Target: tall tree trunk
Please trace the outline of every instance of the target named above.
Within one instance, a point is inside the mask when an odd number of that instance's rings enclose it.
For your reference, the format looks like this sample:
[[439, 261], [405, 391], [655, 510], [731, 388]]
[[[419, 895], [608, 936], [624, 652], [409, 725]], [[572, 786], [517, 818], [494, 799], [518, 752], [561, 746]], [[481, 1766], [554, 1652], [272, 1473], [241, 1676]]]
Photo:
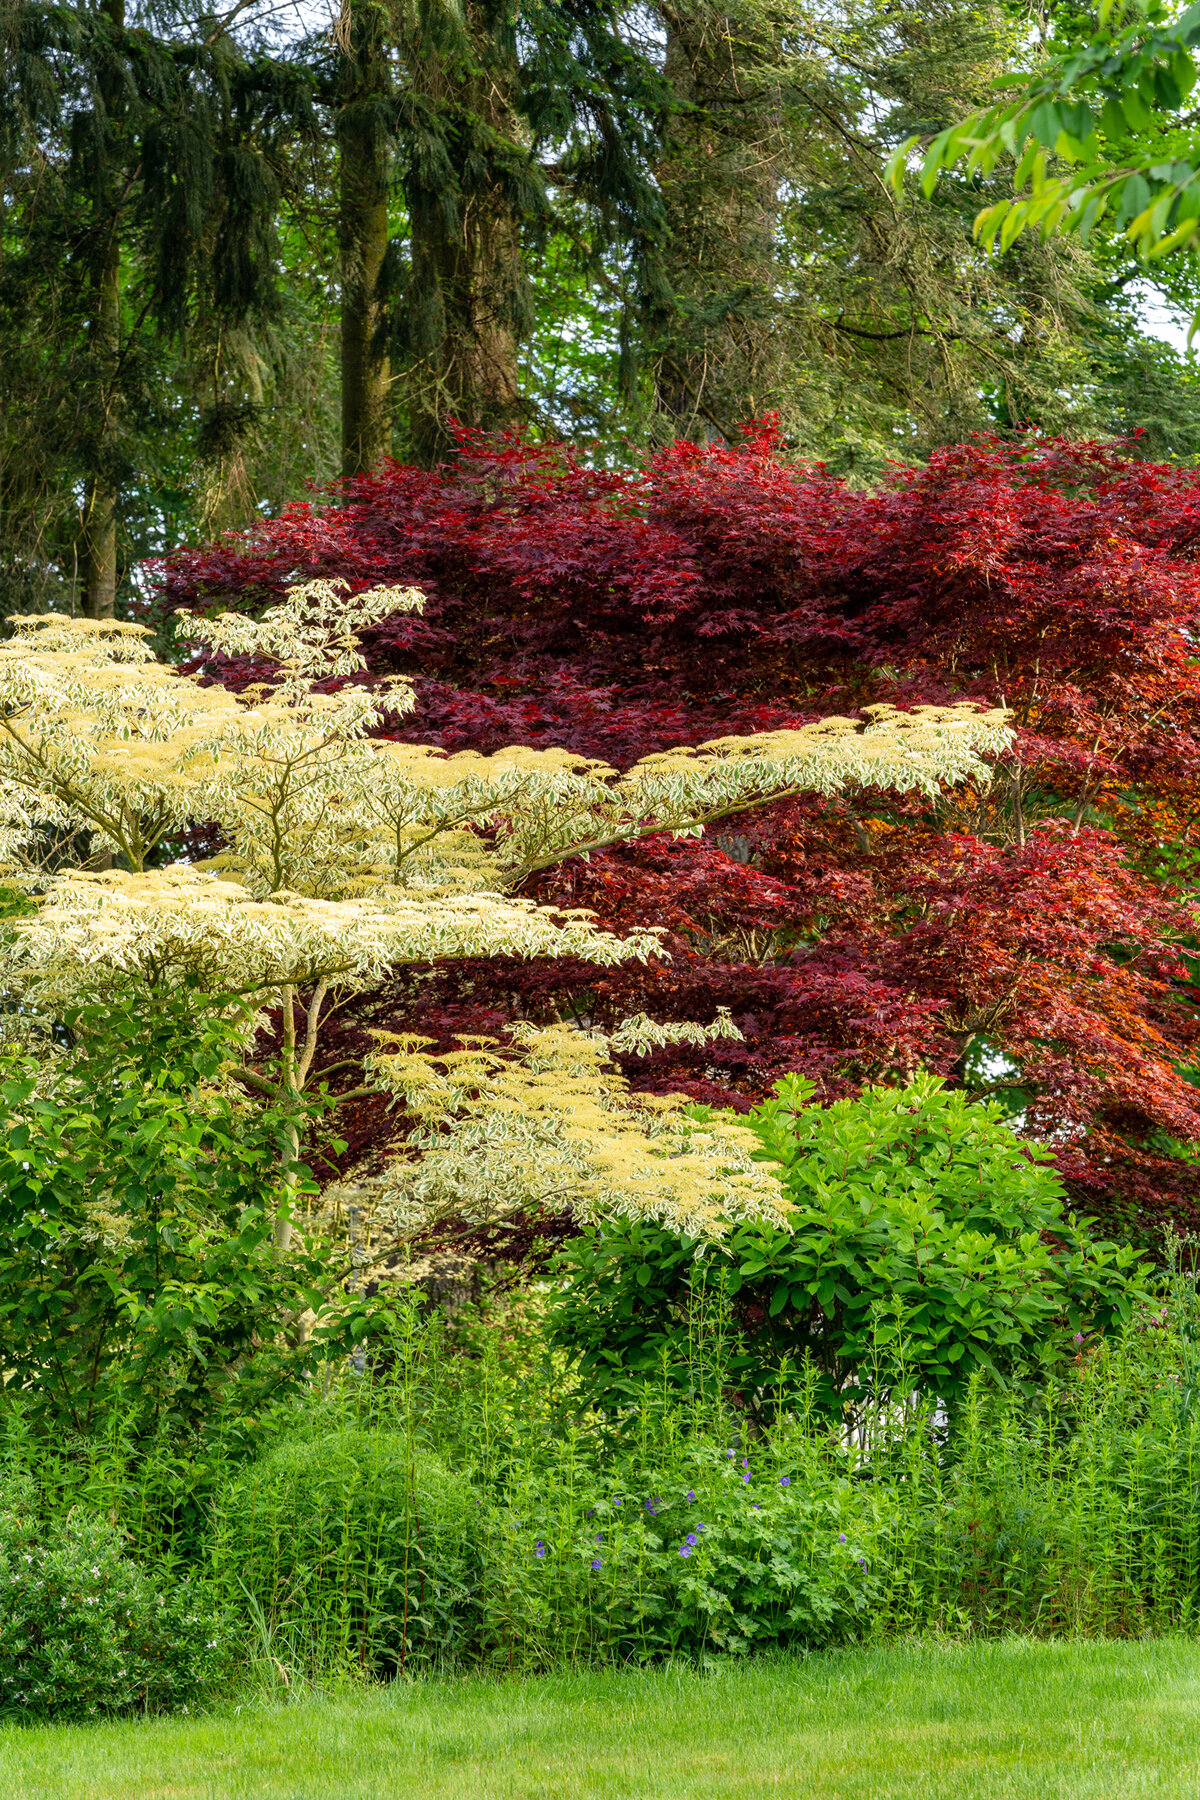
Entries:
[[388, 202], [392, 170], [387, 110], [391, 84], [379, 8], [369, 0], [344, 0], [338, 34], [343, 57], [343, 96], [337, 126], [340, 157], [339, 237], [341, 280], [341, 393], [342, 473], [346, 478], [372, 470], [391, 450], [391, 371], [386, 345], [386, 301], [382, 284], [389, 238]]
[[443, 117], [458, 193], [450, 195], [440, 183], [423, 180], [419, 167], [411, 167], [406, 183], [411, 233], [411, 276], [408, 307], [409, 366], [407, 384], [411, 453], [429, 467], [450, 449], [449, 418], [474, 429], [501, 430], [519, 423], [518, 350], [531, 318], [521, 239], [522, 218], [535, 202], [531, 187], [523, 200], [523, 129], [515, 107], [517, 72], [513, 56], [491, 38], [483, 7], [467, 6], [471, 65], [426, 61], [419, 78]]
[[[117, 516], [120, 482], [115, 470], [115, 437], [120, 395], [120, 216], [115, 180], [108, 180], [96, 209], [90, 356], [91, 364], [90, 425], [81, 525], [80, 565], [83, 585], [83, 610], [89, 618], [113, 617], [117, 577]], [[116, 34], [124, 29], [124, 0], [104, 0], [101, 9]], [[100, 99], [106, 110], [109, 129], [114, 130], [121, 96], [101, 83]]]
[[664, 272], [676, 299], [673, 309], [652, 327], [657, 404], [670, 430], [699, 442], [733, 435], [737, 425], [773, 406], [779, 374], [779, 332], [774, 329], [775, 235], [778, 212], [778, 102], [771, 78], [772, 27], [753, 1], [709, 7], [701, 0], [672, 0], [661, 9], [667, 31], [665, 74], [685, 106], [670, 119], [658, 173], [666, 217]]

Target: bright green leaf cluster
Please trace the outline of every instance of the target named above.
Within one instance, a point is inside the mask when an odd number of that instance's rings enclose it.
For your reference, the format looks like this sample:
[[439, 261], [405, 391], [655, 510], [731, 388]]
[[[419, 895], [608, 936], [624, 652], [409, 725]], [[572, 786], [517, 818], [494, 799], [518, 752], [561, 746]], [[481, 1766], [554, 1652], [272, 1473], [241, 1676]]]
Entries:
[[615, 1224], [567, 1247], [569, 1284], [556, 1327], [562, 1339], [582, 1349], [584, 1379], [610, 1399], [630, 1373], [684, 1360], [689, 1307], [701, 1276], [716, 1281], [731, 1305], [742, 1343], [731, 1355], [731, 1376], [740, 1385], [769, 1388], [785, 1363], [816, 1368], [818, 1404], [830, 1415], [859, 1418], [890, 1396], [921, 1389], [953, 1407], [977, 1371], [1007, 1385], [1029, 1369], [1078, 1352], [1078, 1341], [1127, 1319], [1143, 1272], [1134, 1251], [1092, 1238], [1086, 1224], [1069, 1215], [1048, 1152], [1018, 1140], [995, 1107], [973, 1105], [928, 1076], [903, 1089], [877, 1088], [824, 1109], [810, 1104], [811, 1085], [790, 1076], [750, 1119], [793, 1207], [787, 1230], [759, 1221], [737, 1225], [714, 1257], [693, 1239], [639, 1222]]
[[[1179, 113], [1197, 83], [1200, 5], [1191, 5], [1177, 20], [1167, 21], [1159, 4], [1133, 5], [1111, 0], [1099, 9], [1097, 34], [1091, 42], [1030, 74], [1005, 76], [994, 85], [1007, 95], [937, 134], [925, 149], [921, 177], [924, 192], [931, 195], [940, 174], [962, 164], [968, 174], [990, 172], [1003, 157], [1015, 158], [1014, 195], [987, 208], [976, 218], [975, 233], [990, 249], [1006, 252], [1023, 232], [1036, 229], [1044, 238], [1072, 232], [1085, 242], [1102, 220], [1110, 219], [1148, 263], [1195, 244], [1200, 228], [1200, 143]], [[888, 174], [897, 189], [921, 140], [909, 137], [893, 154]]]

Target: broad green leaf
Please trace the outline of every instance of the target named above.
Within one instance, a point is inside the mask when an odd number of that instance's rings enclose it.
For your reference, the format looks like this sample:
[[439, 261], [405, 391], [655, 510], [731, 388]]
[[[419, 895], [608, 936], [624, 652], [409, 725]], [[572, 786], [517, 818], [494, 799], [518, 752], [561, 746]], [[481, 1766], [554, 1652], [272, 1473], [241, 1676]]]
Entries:
[[1033, 143], [1024, 153], [1014, 173], [1013, 183], [1014, 189], [1019, 190], [1026, 184], [1033, 170], [1039, 153], [1037, 145]]
[[1110, 96], [1105, 99], [1101, 114], [1101, 127], [1107, 137], [1112, 139], [1124, 136], [1129, 127], [1120, 104], [1115, 97]]
[[1151, 193], [1149, 185], [1142, 174], [1135, 174], [1127, 179], [1123, 185], [1115, 222], [1119, 229], [1123, 227], [1128, 219], [1143, 212], [1151, 203]]
[[888, 159], [885, 168], [885, 181], [898, 192], [902, 187], [908, 159], [911, 152], [919, 143], [919, 137], [911, 136], [899, 145]]
[[1161, 259], [1194, 238], [1200, 228], [1200, 220], [1193, 217], [1159, 240], [1147, 253], [1151, 261]]
[[[1011, 202], [1004, 200], [979, 213], [974, 223], [974, 235], [990, 250], [993, 246], [996, 235], [1011, 206]], [[870, 1203], [864, 1201], [864, 1212]]]
[[1025, 227], [1027, 222], [1028, 208], [1023, 205], [1014, 205], [1004, 221], [1000, 234], [1000, 249], [1002, 254], [1008, 250]]
[[1081, 142], [1089, 137], [1093, 128], [1093, 116], [1087, 104], [1081, 101], [1068, 105], [1059, 104], [1058, 110], [1061, 130]]

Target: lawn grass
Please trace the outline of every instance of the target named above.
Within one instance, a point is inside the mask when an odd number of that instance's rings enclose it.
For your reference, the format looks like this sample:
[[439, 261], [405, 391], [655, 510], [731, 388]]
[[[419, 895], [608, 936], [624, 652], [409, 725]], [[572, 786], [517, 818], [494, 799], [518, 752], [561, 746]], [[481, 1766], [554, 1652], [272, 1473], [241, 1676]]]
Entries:
[[781, 1795], [803, 1800], [1051, 1800], [1194, 1800], [1200, 1793], [1200, 1645], [1182, 1641], [1037, 1643], [1009, 1640], [963, 1647], [921, 1644], [722, 1667], [708, 1676], [682, 1669], [572, 1674], [533, 1680], [441, 1680], [275, 1706], [259, 1704], [204, 1717], [69, 1728], [7, 1728], [0, 1733], [0, 1794], [9, 1800], [312, 1800], [560, 1800], [748, 1800]]

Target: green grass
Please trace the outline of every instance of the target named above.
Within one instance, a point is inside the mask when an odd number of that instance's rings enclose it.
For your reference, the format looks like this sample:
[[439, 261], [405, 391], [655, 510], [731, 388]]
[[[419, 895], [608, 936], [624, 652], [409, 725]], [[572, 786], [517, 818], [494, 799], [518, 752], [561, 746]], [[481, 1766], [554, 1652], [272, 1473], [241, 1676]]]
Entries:
[[923, 1644], [718, 1668], [709, 1676], [679, 1669], [563, 1675], [544, 1679], [439, 1681], [275, 1706], [257, 1705], [206, 1717], [70, 1728], [8, 1728], [0, 1734], [0, 1794], [10, 1800], [318, 1800], [575, 1800], [749, 1800], [772, 1795], [798, 1800], [1043, 1800], [1193, 1800], [1200, 1792], [1200, 1645], [1182, 1641], [1037, 1643], [1016, 1639], [962, 1648]]

